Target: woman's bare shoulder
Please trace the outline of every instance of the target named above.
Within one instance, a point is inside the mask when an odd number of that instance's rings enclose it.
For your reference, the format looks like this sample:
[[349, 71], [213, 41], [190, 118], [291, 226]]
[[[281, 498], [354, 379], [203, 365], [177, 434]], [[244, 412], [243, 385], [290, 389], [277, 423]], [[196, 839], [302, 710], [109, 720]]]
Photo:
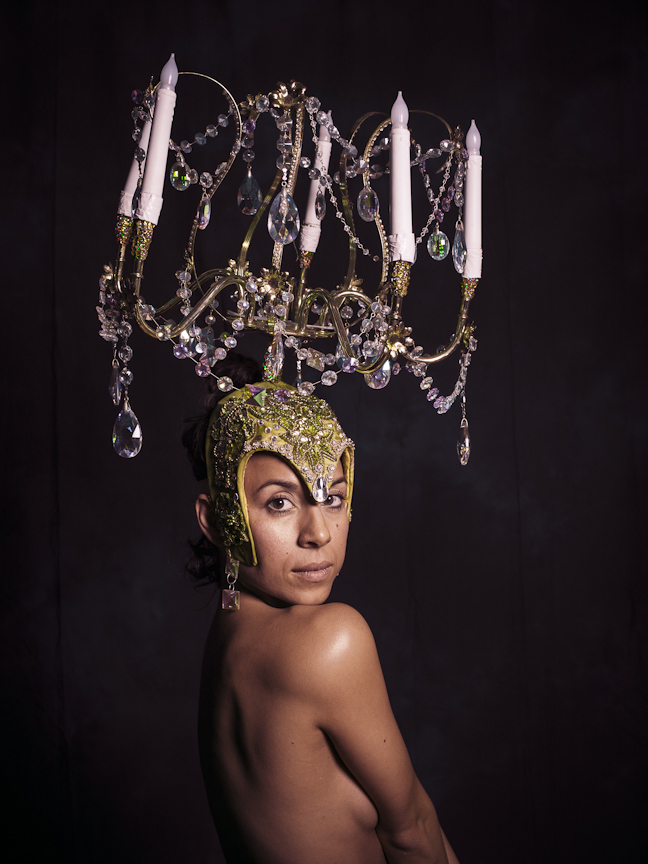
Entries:
[[292, 675], [297, 675], [307, 689], [318, 688], [339, 679], [339, 671], [368, 663], [379, 665], [373, 636], [367, 622], [357, 610], [347, 604], [334, 602], [318, 606], [297, 606], [291, 607], [285, 621], [285, 635], [283, 657]]

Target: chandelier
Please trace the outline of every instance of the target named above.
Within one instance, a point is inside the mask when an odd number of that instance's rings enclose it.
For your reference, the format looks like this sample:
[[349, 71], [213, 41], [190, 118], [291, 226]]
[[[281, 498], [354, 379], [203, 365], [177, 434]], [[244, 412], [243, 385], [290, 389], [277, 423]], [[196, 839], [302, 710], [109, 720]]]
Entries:
[[[481, 173], [480, 136], [473, 120], [466, 137], [430, 111], [417, 111], [442, 123], [444, 137], [428, 149], [411, 138], [408, 109], [400, 91], [389, 116], [370, 111], [358, 120], [344, 139], [330, 113], [295, 80], [267, 94], [248, 95], [240, 104], [216, 79], [197, 73], [179, 73], [172, 54], [157, 85], [133, 93], [135, 155], [119, 203], [116, 230], [119, 249], [115, 264], [104, 267], [99, 294], [100, 335], [114, 347], [109, 392], [119, 411], [113, 430], [113, 444], [120, 457], [135, 457], [142, 445], [142, 428], [129, 402], [133, 350], [129, 343], [134, 324], [154, 339], [169, 344], [176, 358], [192, 362], [196, 375], [215, 378], [223, 394], [235, 388], [230, 378], [212, 371], [247, 330], [263, 331], [268, 338], [263, 377], [271, 381], [281, 379], [287, 351], [294, 351], [297, 390], [307, 396], [318, 386], [332, 386], [345, 373], [360, 373], [369, 387], [380, 391], [404, 368], [420, 379], [420, 388], [440, 415], [459, 400], [462, 413], [457, 449], [462, 466], [468, 463], [470, 446], [465, 393], [467, 370], [477, 344], [468, 312], [481, 271]], [[450, 256], [461, 279], [458, 322], [451, 340], [432, 353], [417, 344], [402, 315], [412, 269], [422, 244], [435, 262]], [[147, 303], [141, 293], [144, 266], [161, 212], [163, 187], [167, 178], [174, 190], [200, 195], [173, 296], [160, 307]], [[212, 220], [214, 195], [238, 158], [246, 165], [237, 200], [240, 211], [251, 219], [237, 256], [219, 268], [196, 271], [195, 245]], [[171, 138], [178, 74], [200, 77], [216, 84], [225, 100], [223, 113], [192, 139], [177, 143]], [[310, 287], [309, 270], [318, 248], [326, 214], [348, 237], [348, 266], [341, 284], [333, 288]], [[264, 195], [253, 173], [255, 134], [260, 123], [275, 123], [277, 134], [276, 176]], [[460, 348], [458, 380], [449, 395], [440, 394], [429, 372]], [[192, 155], [218, 138], [228, 137], [228, 151], [211, 173], [191, 168]], [[413, 168], [422, 178], [430, 214], [416, 236], [412, 223], [411, 187]], [[273, 251], [267, 267], [253, 274], [247, 257], [256, 233], [268, 230]], [[358, 256], [366, 256], [382, 267], [380, 277], [368, 292], [355, 272]], [[385, 229], [379, 199], [371, 182], [389, 174], [389, 234]], [[378, 234], [379, 251], [374, 252], [359, 238], [354, 219], [373, 224]], [[306, 208], [301, 218], [293, 197], [298, 179], [306, 175], [310, 181]], [[284, 251], [289, 244], [297, 244], [295, 272], [282, 269]], [[313, 347], [329, 339], [328, 352]], [[453, 239], [445, 233], [454, 218]], [[167, 163], [170, 149], [174, 160], [169, 171]], [[338, 159], [331, 163], [333, 145]]]

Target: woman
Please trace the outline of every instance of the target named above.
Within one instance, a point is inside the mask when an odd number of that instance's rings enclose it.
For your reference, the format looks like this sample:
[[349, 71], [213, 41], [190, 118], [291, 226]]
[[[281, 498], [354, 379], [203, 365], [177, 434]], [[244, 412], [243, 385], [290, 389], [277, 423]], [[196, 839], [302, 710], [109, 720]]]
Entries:
[[210, 493], [199, 495], [195, 510], [207, 544], [227, 551], [227, 587], [208, 636], [203, 665], [199, 728], [201, 762], [211, 809], [226, 859], [233, 864], [377, 864], [381, 862], [458, 862], [441, 830], [433, 806], [415, 774], [391, 710], [372, 634], [362, 616], [344, 603], [325, 604], [345, 557], [353, 479], [353, 448], [326, 402], [301, 395], [283, 383], [262, 382], [245, 388], [260, 377], [249, 362], [229, 374], [241, 390], [228, 395], [186, 435], [197, 476], [207, 476]]

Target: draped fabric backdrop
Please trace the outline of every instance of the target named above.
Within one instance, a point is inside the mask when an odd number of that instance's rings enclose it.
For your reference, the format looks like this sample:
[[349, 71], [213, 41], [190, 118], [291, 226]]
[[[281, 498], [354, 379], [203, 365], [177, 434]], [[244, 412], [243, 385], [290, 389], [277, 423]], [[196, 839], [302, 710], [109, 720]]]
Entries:
[[[214, 608], [211, 590], [197, 591], [183, 574], [196, 490], [179, 441], [184, 418], [196, 410], [204, 384], [170, 350], [135, 332], [131, 402], [144, 428], [144, 449], [130, 462], [114, 455], [109, 437], [116, 412], [107, 394], [111, 350], [97, 335], [97, 282], [103, 265], [115, 257], [114, 213], [133, 151], [130, 91], [157, 76], [172, 50], [181, 69], [212, 74], [240, 99], [295, 77], [332, 110], [343, 135], [365, 110], [388, 111], [399, 88], [411, 107], [428, 108], [465, 130], [474, 116], [482, 133], [484, 168], [484, 273], [473, 306], [479, 344], [468, 378], [468, 411], [474, 451], [466, 469], [455, 458], [459, 407], [440, 419], [407, 372], [378, 394], [351, 375], [326, 392], [358, 447], [356, 495], [348, 558], [332, 598], [358, 607], [373, 628], [395, 711], [417, 771], [463, 864], [646, 861], [646, 415], [646, 4], [487, 1], [458, 3], [266, 2], [91, 3], [26, 1], [4, 11], [3, 156], [4, 333], [2, 338], [3, 482], [2, 610], [4, 827], [0, 847], [11, 862], [218, 862], [222, 859], [202, 788], [195, 732], [201, 650]], [[449, 263], [420, 262], [404, 310], [419, 342], [433, 350], [454, 328], [459, 282]], [[173, 292], [195, 200], [169, 188], [146, 268], [144, 295], [158, 304]], [[210, 227], [201, 266], [223, 266], [236, 251], [246, 221], [232, 202], [244, 171], [240, 162], [214, 204], [231, 207], [231, 217]], [[173, 137], [188, 138], [214, 120], [182, 79]], [[314, 283], [331, 288], [347, 268], [343, 250], [317, 261]], [[443, 392], [452, 388], [458, 367], [454, 358], [434, 373]], [[251, 335], [240, 345], [258, 354], [261, 342]]]

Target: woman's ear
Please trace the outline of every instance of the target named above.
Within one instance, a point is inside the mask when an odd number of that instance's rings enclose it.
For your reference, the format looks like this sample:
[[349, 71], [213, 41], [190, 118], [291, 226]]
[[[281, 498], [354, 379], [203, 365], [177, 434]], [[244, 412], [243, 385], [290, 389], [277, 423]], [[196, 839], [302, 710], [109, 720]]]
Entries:
[[223, 549], [223, 544], [216, 523], [215, 514], [211, 500], [207, 494], [200, 494], [195, 503], [196, 514], [199, 525], [205, 537], [216, 546]]

